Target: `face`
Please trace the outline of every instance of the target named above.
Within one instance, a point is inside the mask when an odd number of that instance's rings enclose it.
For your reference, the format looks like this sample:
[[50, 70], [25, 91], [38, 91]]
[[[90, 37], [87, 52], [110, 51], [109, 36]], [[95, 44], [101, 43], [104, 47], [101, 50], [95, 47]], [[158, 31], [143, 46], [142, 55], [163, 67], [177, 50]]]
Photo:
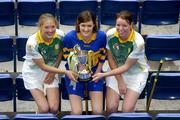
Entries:
[[56, 26], [55, 22], [51, 19], [47, 19], [47, 21], [46, 19], [40, 28], [42, 36], [44, 40], [48, 40], [52, 39], [54, 34], [55, 34], [57, 26], [56, 28]]
[[129, 24], [126, 20], [125, 20], [121, 18], [118, 18], [116, 21], [116, 29], [122, 39], [127, 39], [130, 34], [131, 28], [130, 22]]
[[89, 22], [80, 23], [79, 26], [80, 32], [81, 34], [85, 39], [89, 39], [89, 36], [90, 38], [93, 32], [93, 29], [94, 25], [92, 21], [87, 21]]

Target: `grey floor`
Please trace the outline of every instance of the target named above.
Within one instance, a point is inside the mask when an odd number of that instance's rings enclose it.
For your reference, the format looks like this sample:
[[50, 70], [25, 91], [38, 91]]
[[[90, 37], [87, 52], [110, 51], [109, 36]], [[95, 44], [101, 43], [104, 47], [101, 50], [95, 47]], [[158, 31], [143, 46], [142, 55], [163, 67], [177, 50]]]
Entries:
[[[179, 26], [177, 23], [176, 25], [160, 26], [148, 26], [143, 25], [142, 28], [142, 34], [178, 34], [179, 30]], [[161, 100], [152, 100], [152, 104], [151, 105], [150, 110], [180, 110], [180, 100], [167, 101]], [[32, 102], [23, 101], [17, 100], [17, 111], [20, 112], [28, 112], [26, 111], [35, 112], [36, 110], [36, 105], [34, 101]], [[172, 62], [165, 62], [162, 68], [163, 71], [166, 71], [173, 70], [171, 71], [178, 70], [179, 72], [180, 68], [180, 61], [174, 61]], [[35, 32], [38, 29], [35, 27], [31, 27], [19, 26], [19, 35], [23, 35], [28, 36]], [[7, 101], [9, 102], [0, 102], [0, 112], [12, 112], [13, 110], [13, 106], [12, 101]], [[12, 72], [13, 70], [13, 63], [11, 62], [6, 62], [4, 63], [0, 63], [0, 72]], [[10, 35], [14, 36], [15, 35], [14, 30], [14, 26], [11, 26], [7, 27], [0, 27], [0, 35]], [[144, 98], [143, 100], [139, 100], [136, 106], [136, 110], [139, 111], [144, 111], [146, 108], [146, 101]], [[69, 101], [66, 100], [62, 100], [62, 111], [71, 111]], [[158, 62], [148, 61], [151, 70], [157, 70], [157, 68]], [[66, 33], [75, 28], [72, 26], [60, 26], [61, 29]], [[22, 66], [22, 62], [17, 62], [18, 64], [17, 66], [18, 72], [21, 72]], [[109, 27], [110, 26], [106, 26], [102, 25], [101, 28], [101, 30], [106, 31]], [[108, 65], [107, 62], [106, 64], [105, 62], [104, 69], [106, 69]], [[62, 63], [60, 67], [63, 68], [64, 68], [64, 63]], [[120, 104], [119, 110], [121, 110], [121, 106]]]

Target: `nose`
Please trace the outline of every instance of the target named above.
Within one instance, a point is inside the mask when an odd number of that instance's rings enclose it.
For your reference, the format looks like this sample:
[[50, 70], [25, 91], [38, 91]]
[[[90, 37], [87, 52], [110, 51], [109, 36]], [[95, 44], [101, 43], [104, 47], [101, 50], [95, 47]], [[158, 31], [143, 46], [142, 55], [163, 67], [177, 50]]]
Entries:
[[86, 26], [84, 27], [84, 31], [88, 31], [89, 28]]
[[120, 31], [124, 29], [123, 28], [122, 26], [119, 26], [119, 29]]
[[53, 28], [49, 28], [48, 31], [49, 32], [53, 32], [55, 30]]

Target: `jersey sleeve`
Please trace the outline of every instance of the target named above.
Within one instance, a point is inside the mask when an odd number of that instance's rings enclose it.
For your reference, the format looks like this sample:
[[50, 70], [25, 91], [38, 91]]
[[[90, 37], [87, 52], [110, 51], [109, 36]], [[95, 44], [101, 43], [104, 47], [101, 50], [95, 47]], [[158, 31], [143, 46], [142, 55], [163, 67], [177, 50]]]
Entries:
[[139, 59], [143, 57], [144, 55], [144, 50], [145, 52], [144, 47], [144, 40], [140, 34], [138, 33], [136, 33], [136, 38], [135, 39], [134, 46], [133, 50], [128, 57], [128, 58]]
[[105, 33], [102, 33], [102, 38], [103, 42], [102, 43], [102, 47], [100, 49], [101, 53], [100, 60], [99, 59], [100, 63], [104, 63], [107, 57], [107, 49], [106, 48], [107, 38]]
[[72, 47], [71, 40], [69, 34], [65, 35], [65, 36], [63, 40], [63, 56], [66, 60], [67, 59], [69, 55], [73, 48]]
[[42, 56], [38, 51], [38, 46], [36, 42], [34, 41], [36, 40], [34, 40], [30, 38], [29, 38], [26, 45], [26, 52], [25, 59], [29, 60], [36, 59], [41, 59], [42, 57]]

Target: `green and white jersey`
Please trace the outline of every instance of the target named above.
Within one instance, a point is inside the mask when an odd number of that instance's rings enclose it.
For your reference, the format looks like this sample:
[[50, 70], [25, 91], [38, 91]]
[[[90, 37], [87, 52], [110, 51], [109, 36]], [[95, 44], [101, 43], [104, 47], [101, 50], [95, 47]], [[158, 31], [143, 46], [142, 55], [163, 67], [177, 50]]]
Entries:
[[149, 67], [146, 60], [144, 49], [144, 40], [140, 34], [133, 30], [131, 32], [129, 38], [125, 41], [124, 41], [120, 39], [118, 34], [116, 30], [116, 28], [111, 28], [107, 33], [107, 49], [109, 49], [110, 50], [115, 61], [118, 66], [120, 66], [124, 64], [127, 59], [127, 58], [136, 59], [137, 59], [137, 63], [132, 66], [125, 74], [136, 74], [140, 72], [148, 72]]
[[[43, 58], [45, 62], [45, 64], [47, 64], [51, 66], [54, 66], [58, 57], [59, 53], [61, 52], [63, 47], [62, 40], [64, 36], [64, 34], [62, 31], [58, 30], [56, 30], [56, 32], [53, 38], [50, 42], [46, 42], [41, 38], [40, 31], [37, 32], [30, 36], [26, 44], [26, 55], [24, 56], [25, 60], [23, 65], [22, 74], [23, 72], [23, 77], [25, 77], [29, 79], [30, 78], [32, 78], [32, 76], [38, 80], [43, 78], [44, 71], [41, 70], [38, 66], [38, 65], [33, 62], [33, 59], [41, 59]], [[29, 78], [27, 77], [29, 76]]]

